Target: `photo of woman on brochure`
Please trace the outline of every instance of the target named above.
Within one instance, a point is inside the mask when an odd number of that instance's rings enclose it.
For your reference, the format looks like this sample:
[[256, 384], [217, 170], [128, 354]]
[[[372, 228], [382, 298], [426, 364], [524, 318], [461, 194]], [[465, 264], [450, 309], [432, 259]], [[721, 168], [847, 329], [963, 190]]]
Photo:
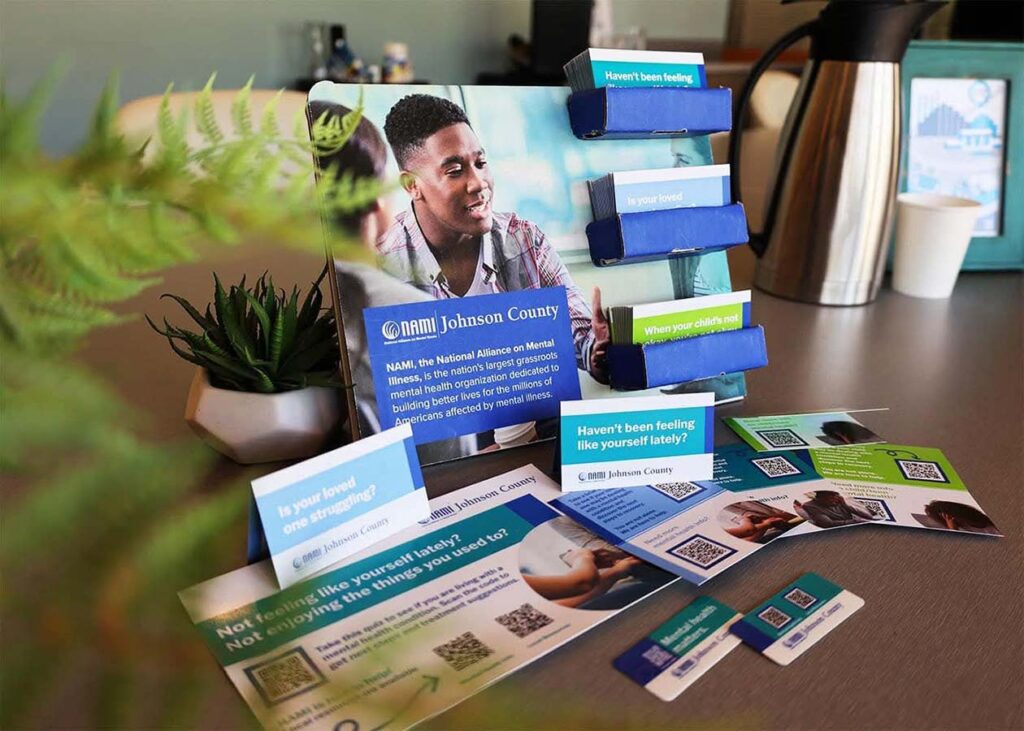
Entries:
[[[335, 262], [338, 320], [348, 346], [348, 363], [361, 436], [381, 429], [362, 319], [364, 308], [557, 286], [566, 288], [574, 349], [583, 398], [616, 396], [608, 386], [606, 360], [610, 332], [604, 308], [615, 304], [634, 304], [731, 290], [724, 254], [632, 265], [607, 272], [590, 263], [584, 230], [590, 218], [585, 181], [617, 168], [668, 167], [678, 160], [698, 165], [711, 162], [707, 139], [686, 140], [682, 147], [667, 140], [635, 141], [587, 145], [572, 138], [564, 109], [565, 89], [503, 89], [499, 87], [359, 87], [323, 83], [312, 89], [309, 99], [309, 120], [343, 115], [363, 98], [364, 115], [350, 141], [339, 151], [318, 161], [318, 168], [391, 182], [378, 201], [338, 224], [371, 252], [378, 266]], [[420, 446], [421, 462], [430, 463], [553, 437], [553, 419], [498, 426], [492, 431]], [[682, 390], [717, 390], [720, 401], [741, 397], [745, 390], [741, 374], [685, 385]]]

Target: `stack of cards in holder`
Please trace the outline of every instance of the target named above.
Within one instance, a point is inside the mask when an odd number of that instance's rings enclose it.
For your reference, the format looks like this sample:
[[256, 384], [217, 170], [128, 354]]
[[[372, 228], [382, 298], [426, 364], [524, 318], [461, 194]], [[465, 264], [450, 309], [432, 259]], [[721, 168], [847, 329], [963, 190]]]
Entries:
[[668, 341], [749, 327], [751, 294], [750, 289], [736, 292], [711, 295], [640, 305], [609, 307], [610, 334], [612, 343], [618, 345], [640, 345]]
[[700, 87], [705, 85], [704, 59], [702, 53], [684, 52], [666, 52], [592, 48], [576, 56], [563, 67], [573, 93], [610, 86], [615, 87]]
[[720, 206], [731, 203], [729, 165], [709, 165], [651, 170], [642, 170], [611, 173], [588, 183], [594, 220], [599, 220], [613, 217], [620, 214], [703, 206]]

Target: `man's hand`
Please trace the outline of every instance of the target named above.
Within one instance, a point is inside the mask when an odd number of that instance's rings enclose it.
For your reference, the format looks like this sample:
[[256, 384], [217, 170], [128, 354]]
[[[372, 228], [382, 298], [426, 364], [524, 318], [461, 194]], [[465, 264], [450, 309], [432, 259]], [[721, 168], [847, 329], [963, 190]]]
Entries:
[[589, 371], [592, 377], [601, 384], [609, 384], [607, 372], [607, 348], [610, 342], [610, 327], [601, 305], [601, 293], [599, 287], [594, 287], [592, 294], [592, 311], [591, 322], [594, 339], [590, 351], [590, 366]]

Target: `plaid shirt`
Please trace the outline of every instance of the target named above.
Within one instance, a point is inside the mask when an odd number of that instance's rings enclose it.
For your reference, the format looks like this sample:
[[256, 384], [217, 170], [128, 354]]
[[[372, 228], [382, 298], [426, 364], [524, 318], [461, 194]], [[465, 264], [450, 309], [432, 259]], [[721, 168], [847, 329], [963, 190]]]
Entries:
[[[495, 212], [491, 232], [482, 235], [481, 281], [494, 293], [563, 285], [566, 290], [578, 368], [589, 371], [593, 337], [591, 308], [558, 256], [537, 226], [510, 213]], [[381, 265], [385, 272], [426, 292], [436, 299], [455, 297], [417, 222], [412, 206], [396, 216], [396, 221], [377, 242], [377, 251]]]

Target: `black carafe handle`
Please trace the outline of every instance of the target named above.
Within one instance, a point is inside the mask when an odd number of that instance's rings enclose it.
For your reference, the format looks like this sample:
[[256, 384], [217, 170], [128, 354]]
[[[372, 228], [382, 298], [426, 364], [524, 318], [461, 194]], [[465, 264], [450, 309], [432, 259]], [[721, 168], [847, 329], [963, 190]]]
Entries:
[[[756, 84], [760, 77], [783, 51], [814, 31], [818, 24], [817, 18], [795, 28], [776, 41], [755, 63], [741, 91], [735, 108], [729, 145], [730, 185], [733, 202], [741, 203], [740, 170], [739, 156], [741, 151], [742, 133], [745, 125], [750, 97]], [[767, 246], [769, 216], [765, 216], [766, 230], [760, 233], [749, 232], [749, 245], [758, 257], [763, 255]]]

